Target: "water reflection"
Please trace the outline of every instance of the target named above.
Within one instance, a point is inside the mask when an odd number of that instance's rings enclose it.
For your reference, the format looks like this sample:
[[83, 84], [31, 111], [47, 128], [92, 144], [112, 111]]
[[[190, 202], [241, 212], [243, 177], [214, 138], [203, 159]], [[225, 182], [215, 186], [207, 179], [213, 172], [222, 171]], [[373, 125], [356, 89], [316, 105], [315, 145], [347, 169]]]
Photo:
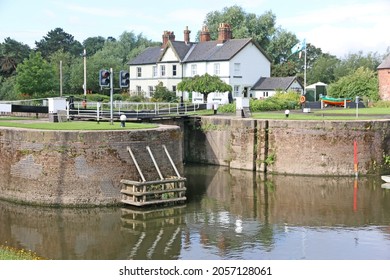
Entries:
[[382, 187], [380, 178], [351, 178], [288, 176], [269, 176], [265, 178], [262, 174], [209, 166], [187, 166], [184, 173], [187, 178], [187, 203], [173, 207], [140, 209], [132, 207], [77, 209], [23, 206], [0, 201], [0, 243], [31, 250], [48, 259], [390, 259], [390, 190]]

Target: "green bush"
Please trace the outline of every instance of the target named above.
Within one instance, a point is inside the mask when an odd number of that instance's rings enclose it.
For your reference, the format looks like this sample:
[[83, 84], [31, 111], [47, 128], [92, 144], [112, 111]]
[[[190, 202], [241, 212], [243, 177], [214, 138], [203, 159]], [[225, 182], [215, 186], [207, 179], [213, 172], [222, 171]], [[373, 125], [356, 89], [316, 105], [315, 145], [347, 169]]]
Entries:
[[380, 100], [372, 104], [373, 107], [384, 108], [390, 108], [390, 101], [389, 101]]
[[230, 103], [232, 104], [228, 104], [220, 105], [218, 108], [218, 112], [223, 113], [234, 113], [236, 110], [236, 103]]
[[[254, 99], [250, 99], [250, 108], [251, 112], [272, 111], [282, 110], [289, 109], [297, 109], [299, 106], [299, 102], [300, 94], [295, 92], [289, 92], [287, 93], [278, 93], [271, 97], [264, 99], [260, 100]], [[222, 113], [234, 113], [236, 110], [236, 102], [231, 104], [225, 104], [218, 107], [218, 111]]]

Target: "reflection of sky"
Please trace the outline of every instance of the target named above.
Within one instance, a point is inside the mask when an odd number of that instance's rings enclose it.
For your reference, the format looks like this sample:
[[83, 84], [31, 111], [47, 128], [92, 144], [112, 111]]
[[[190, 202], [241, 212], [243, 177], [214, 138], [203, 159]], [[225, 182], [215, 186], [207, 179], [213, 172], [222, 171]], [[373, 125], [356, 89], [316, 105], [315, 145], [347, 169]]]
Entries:
[[[390, 260], [390, 236], [384, 227], [376, 227], [372, 226], [355, 228], [345, 227], [307, 227], [283, 225], [277, 226], [271, 225], [273, 236], [269, 244], [265, 244], [261, 239], [263, 225], [254, 220], [245, 220], [235, 219], [224, 212], [220, 212], [218, 220], [212, 231], [207, 231], [208, 225], [193, 227], [189, 226], [190, 239], [180, 252], [180, 259], [216, 259], [240, 259], [295, 260], [305, 259], [312, 260]], [[223, 252], [218, 248], [218, 240], [215, 240], [217, 235], [223, 235], [229, 249]], [[237, 232], [237, 224], [240, 228], [241, 232]], [[205, 242], [205, 230], [207, 238]], [[241, 244], [235, 247], [234, 244]]]

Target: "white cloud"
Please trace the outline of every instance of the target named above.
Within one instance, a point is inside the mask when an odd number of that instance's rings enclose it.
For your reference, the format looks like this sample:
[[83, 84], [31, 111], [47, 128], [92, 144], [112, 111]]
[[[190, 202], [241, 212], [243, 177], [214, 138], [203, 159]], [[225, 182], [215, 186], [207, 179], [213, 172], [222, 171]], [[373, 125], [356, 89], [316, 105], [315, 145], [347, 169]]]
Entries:
[[121, 9], [107, 8], [97, 8], [88, 6], [74, 5], [68, 5], [67, 8], [68, 9], [72, 11], [79, 12], [84, 14], [96, 16], [113, 17], [123, 17], [128, 15], [128, 14], [125, 10]]
[[343, 56], [349, 53], [358, 51], [371, 52], [377, 51], [383, 54], [390, 43], [390, 37], [385, 35], [389, 33], [387, 19], [390, 12], [390, 2], [380, 1], [373, 1], [366, 4], [352, 4], [341, 6], [332, 6], [317, 10], [311, 11], [306, 14], [280, 19], [279, 24], [297, 34], [301, 38], [306, 38], [308, 43], [312, 43], [326, 52], [339, 56]]

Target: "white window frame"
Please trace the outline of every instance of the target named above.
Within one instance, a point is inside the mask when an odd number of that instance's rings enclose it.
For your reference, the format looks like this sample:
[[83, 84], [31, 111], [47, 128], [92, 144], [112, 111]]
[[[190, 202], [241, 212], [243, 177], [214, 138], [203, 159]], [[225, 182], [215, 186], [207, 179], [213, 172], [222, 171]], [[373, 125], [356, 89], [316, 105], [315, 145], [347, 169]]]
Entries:
[[220, 74], [220, 63], [214, 63], [214, 75], [215, 75], [219, 76]]
[[166, 73], [166, 66], [164, 65], [160, 65], [160, 73], [161, 77], [165, 77]]
[[158, 75], [157, 70], [157, 66], [153, 66], [153, 71], [152, 69], [153, 73], [153, 77], [157, 77], [157, 73]]
[[140, 86], [136, 86], [136, 90], [137, 94], [140, 94], [142, 91], [142, 87]]
[[151, 98], [154, 94], [155, 90], [154, 86], [148, 86], [149, 94], [149, 95]]
[[197, 75], [197, 64], [192, 64], [191, 67], [191, 76], [193, 76]]
[[137, 78], [143, 77], [142, 76], [142, 68], [141, 67], [137, 67]]
[[234, 63], [234, 76], [240, 76], [241, 72], [241, 63]]
[[173, 65], [172, 66], [172, 76], [177, 76], [177, 65], [175, 64]]
[[233, 97], [241, 97], [240, 86], [238, 85], [234, 85], [233, 88]]

